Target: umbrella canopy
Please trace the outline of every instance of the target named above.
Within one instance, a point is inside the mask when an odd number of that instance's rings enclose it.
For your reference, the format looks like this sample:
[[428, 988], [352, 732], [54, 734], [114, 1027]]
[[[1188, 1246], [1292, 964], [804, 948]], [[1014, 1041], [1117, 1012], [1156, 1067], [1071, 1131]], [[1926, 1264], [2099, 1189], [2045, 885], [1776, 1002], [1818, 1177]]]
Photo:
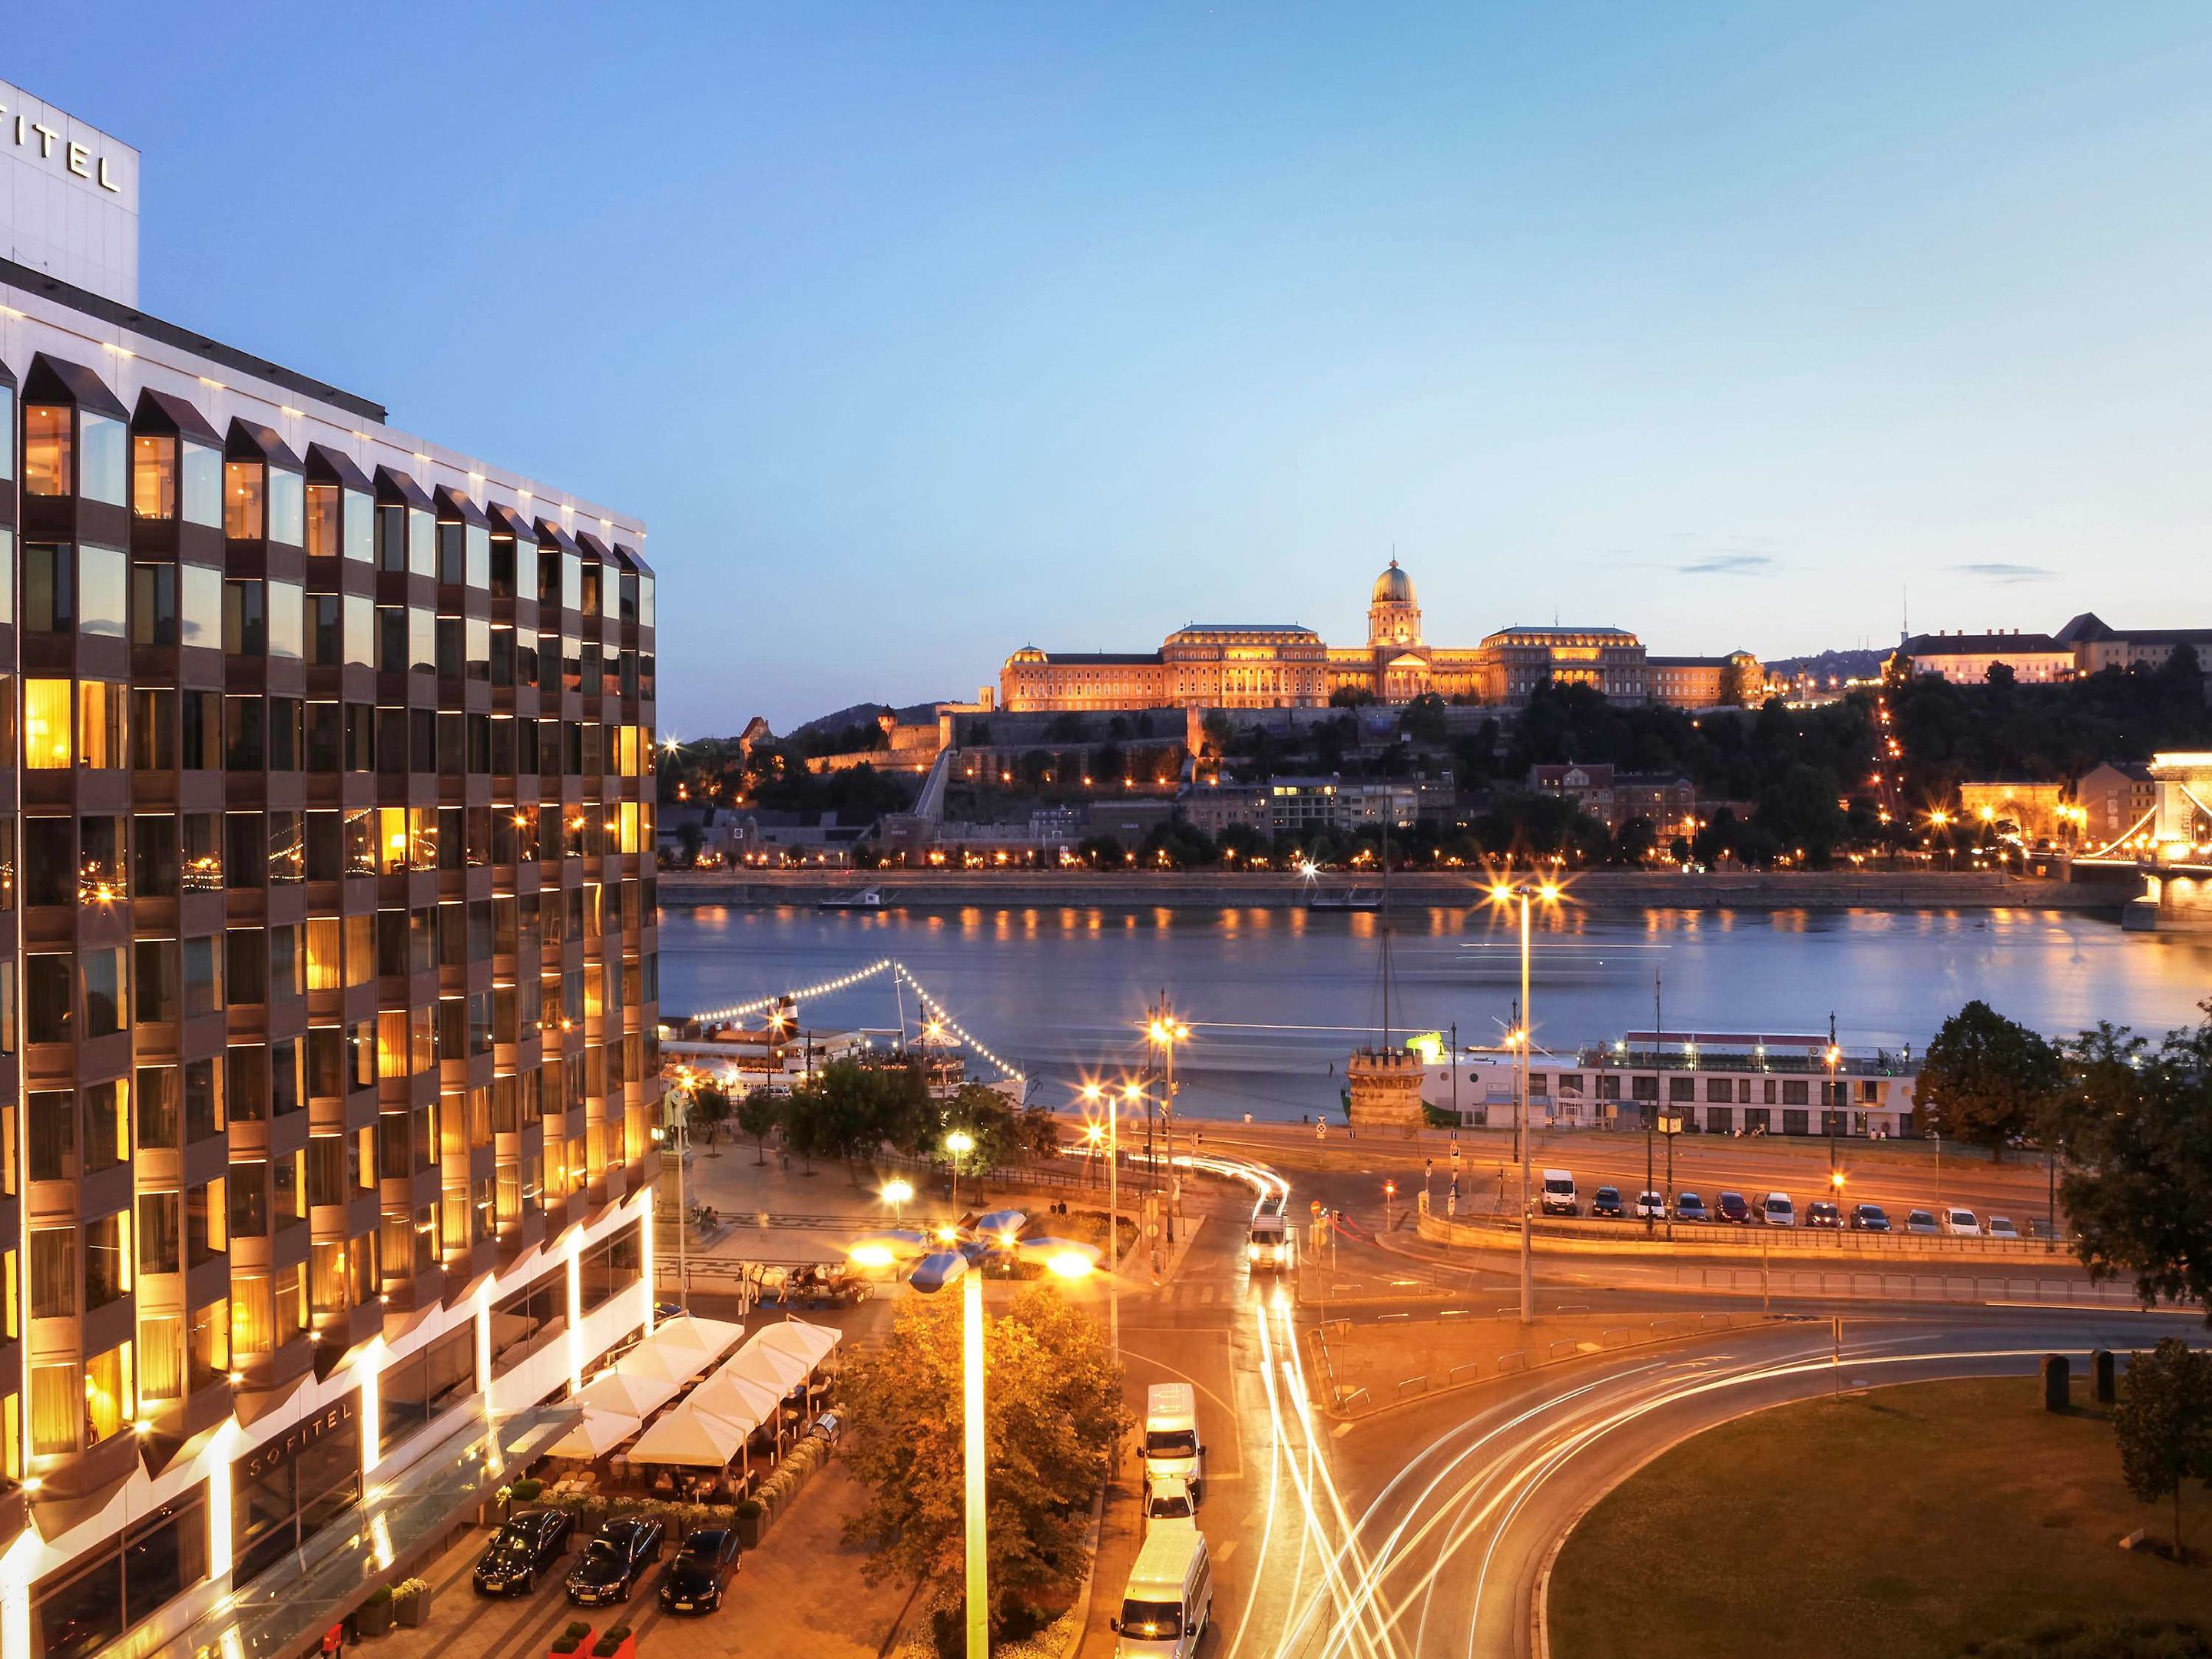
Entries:
[[976, 1233], [986, 1236], [995, 1243], [1018, 1233], [1027, 1219], [1025, 1212], [1011, 1209], [993, 1211], [978, 1218], [974, 1229]]
[[690, 1379], [703, 1366], [704, 1358], [699, 1352], [678, 1346], [663, 1346], [649, 1341], [632, 1350], [617, 1362], [616, 1370], [623, 1376], [663, 1382], [679, 1386]]
[[757, 1346], [789, 1354], [804, 1361], [810, 1370], [841, 1342], [842, 1332], [834, 1328], [803, 1321], [791, 1320], [763, 1328], [747, 1345], [749, 1348]]
[[656, 1346], [691, 1350], [712, 1358], [726, 1352], [744, 1334], [741, 1324], [681, 1313], [658, 1324], [650, 1340]]
[[626, 1414], [609, 1411], [586, 1409], [577, 1421], [545, 1450], [549, 1455], [578, 1458], [595, 1458], [602, 1455], [638, 1431], [640, 1419]]
[[648, 1427], [632, 1446], [628, 1455], [633, 1463], [665, 1463], [723, 1468], [738, 1455], [744, 1444], [746, 1431], [709, 1413], [694, 1411], [686, 1407], [669, 1413]]
[[740, 1380], [755, 1382], [772, 1390], [778, 1401], [802, 1384], [812, 1369], [811, 1364], [788, 1352], [761, 1346], [757, 1341], [748, 1344], [727, 1367], [729, 1373]]
[[589, 1410], [610, 1412], [638, 1420], [673, 1397], [676, 1386], [664, 1381], [629, 1375], [617, 1369], [596, 1377], [574, 1395], [574, 1402]]
[[685, 1401], [684, 1408], [714, 1416], [746, 1434], [774, 1416], [781, 1399], [772, 1386], [756, 1378], [750, 1379], [732, 1374], [727, 1369], [700, 1385]]
[[967, 1257], [958, 1250], [945, 1250], [926, 1256], [910, 1275], [909, 1282], [915, 1290], [927, 1293], [943, 1289], [963, 1275], [969, 1266]]

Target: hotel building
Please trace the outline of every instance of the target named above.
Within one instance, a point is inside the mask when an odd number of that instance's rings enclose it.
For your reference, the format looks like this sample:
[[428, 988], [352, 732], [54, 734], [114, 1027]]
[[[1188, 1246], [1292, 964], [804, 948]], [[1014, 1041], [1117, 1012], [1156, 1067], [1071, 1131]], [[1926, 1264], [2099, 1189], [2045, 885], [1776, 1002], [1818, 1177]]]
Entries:
[[0, 1656], [301, 1650], [407, 1550], [480, 1501], [595, 1358], [651, 1321], [648, 1153], [659, 1109], [653, 851], [654, 588], [639, 521], [392, 427], [383, 408], [137, 310], [136, 152], [3, 84], [0, 86]]
[[1431, 647], [1423, 637], [1421, 611], [1412, 579], [1394, 560], [1370, 588], [1368, 643], [1361, 647], [1330, 647], [1312, 629], [1292, 624], [1191, 624], [1170, 635], [1158, 652], [1062, 653], [1026, 646], [1006, 659], [1000, 681], [998, 704], [1010, 713], [1322, 707], [1346, 690], [1389, 705], [1425, 696], [1519, 709], [1541, 683], [1589, 685], [1615, 701], [1638, 704], [1650, 701], [1692, 708], [1756, 701], [1765, 677], [1758, 659], [1745, 651], [1723, 657], [1650, 659], [1636, 635], [1612, 627], [1520, 627], [1494, 632], [1473, 648]]

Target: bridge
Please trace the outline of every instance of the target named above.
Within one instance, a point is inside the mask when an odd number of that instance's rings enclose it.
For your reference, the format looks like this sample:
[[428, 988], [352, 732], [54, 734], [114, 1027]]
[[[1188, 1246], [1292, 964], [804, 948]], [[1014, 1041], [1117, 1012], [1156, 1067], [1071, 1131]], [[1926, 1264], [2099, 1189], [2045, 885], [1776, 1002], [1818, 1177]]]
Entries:
[[2149, 769], [2157, 789], [2154, 805], [2125, 830], [2100, 846], [2086, 849], [2071, 860], [2075, 869], [2129, 870], [2142, 877], [2145, 889], [2128, 904], [2124, 926], [2133, 931], [2212, 933], [2212, 751], [2155, 755]]

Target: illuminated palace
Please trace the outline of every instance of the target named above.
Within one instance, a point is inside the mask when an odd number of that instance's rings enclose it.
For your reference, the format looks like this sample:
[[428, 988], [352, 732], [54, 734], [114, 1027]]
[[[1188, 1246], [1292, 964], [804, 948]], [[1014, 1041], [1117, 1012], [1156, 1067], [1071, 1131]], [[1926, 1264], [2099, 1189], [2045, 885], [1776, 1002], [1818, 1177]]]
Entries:
[[1051, 653], [1027, 646], [1008, 657], [1000, 676], [1000, 705], [1012, 713], [1156, 708], [1255, 708], [1323, 706], [1347, 689], [1387, 703], [1404, 703], [1431, 692], [1449, 700], [1518, 708], [1541, 682], [1590, 685], [1613, 700], [1696, 708], [1755, 699], [1765, 677], [1759, 661], [1747, 651], [1714, 657], [1650, 656], [1636, 634], [1613, 627], [1516, 627], [1492, 633], [1473, 648], [1428, 645], [1413, 580], [1394, 560], [1372, 585], [1364, 646], [1332, 647], [1310, 629], [1293, 624], [1191, 624], [1169, 635], [1158, 650], [1145, 653]]

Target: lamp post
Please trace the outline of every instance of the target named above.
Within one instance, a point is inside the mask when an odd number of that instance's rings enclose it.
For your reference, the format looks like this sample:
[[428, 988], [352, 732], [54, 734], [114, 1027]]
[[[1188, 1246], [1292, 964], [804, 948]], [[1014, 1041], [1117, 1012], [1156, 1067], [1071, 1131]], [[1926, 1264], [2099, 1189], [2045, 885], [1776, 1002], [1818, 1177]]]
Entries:
[[902, 1224], [902, 1206], [914, 1198], [914, 1190], [910, 1183], [902, 1178], [894, 1178], [885, 1183], [880, 1193], [880, 1198], [894, 1206], [895, 1221]]
[[1106, 1257], [1109, 1265], [1109, 1342], [1114, 1364], [1120, 1364], [1118, 1306], [1118, 1098], [1110, 1091], [1092, 1082], [1083, 1086], [1082, 1096], [1088, 1106], [1104, 1105], [1107, 1114], [1105, 1133], [1107, 1150], [1109, 1221]]
[[1522, 1324], [1534, 1323], [1533, 1262], [1529, 1131], [1528, 1121], [1528, 1069], [1533, 1029], [1530, 1000], [1531, 962], [1531, 905], [1535, 899], [1555, 904], [1561, 890], [1555, 882], [1532, 883], [1525, 881], [1510, 885], [1501, 882], [1492, 886], [1490, 896], [1495, 903], [1518, 902], [1521, 989], [1518, 1043], [1519, 1073], [1516, 1091], [1516, 1115], [1521, 1167], [1520, 1315]]
[[954, 1130], [946, 1135], [944, 1144], [949, 1154], [951, 1176], [951, 1200], [954, 1209], [957, 1213], [957, 1180], [959, 1158], [973, 1150], [975, 1143], [971, 1135], [962, 1130]]
[[678, 1080], [684, 1091], [684, 1107], [670, 1116], [666, 1109], [671, 1096], [663, 1095], [664, 1123], [654, 1130], [654, 1137], [665, 1148], [672, 1140], [676, 1146], [677, 1231], [679, 1281], [679, 1304], [688, 1315], [688, 1218], [684, 1188], [684, 1165], [688, 1143], [687, 1117], [696, 1073], [686, 1068], [678, 1071]]
[[1682, 1131], [1683, 1121], [1680, 1114], [1669, 1114], [1659, 1118], [1660, 1133], [1665, 1137], [1668, 1148], [1667, 1179], [1665, 1194], [1666, 1237], [1671, 1242], [1673, 1236], [1674, 1199], [1674, 1157], [1675, 1137]]
[[1176, 1044], [1188, 1038], [1190, 1028], [1174, 1016], [1163, 994], [1162, 1002], [1149, 1024], [1147, 1035], [1152, 1044], [1165, 1051], [1164, 1099], [1162, 1103], [1162, 1121], [1167, 1169], [1168, 1193], [1165, 1221], [1165, 1241], [1171, 1245], [1175, 1243], [1175, 1220], [1179, 1187], [1174, 1166], [1173, 1117], [1176, 1091], [1174, 1071]]
[[1838, 1079], [1841, 1052], [1836, 1042], [1835, 1016], [1832, 1012], [1830, 1024], [1830, 1040], [1824, 1056], [1828, 1074], [1826, 1114], [1831, 1185], [1838, 1191], [1841, 1186], [1837, 1141], [1838, 1124], [1843, 1114], [1843, 1103], [1838, 1092]]

